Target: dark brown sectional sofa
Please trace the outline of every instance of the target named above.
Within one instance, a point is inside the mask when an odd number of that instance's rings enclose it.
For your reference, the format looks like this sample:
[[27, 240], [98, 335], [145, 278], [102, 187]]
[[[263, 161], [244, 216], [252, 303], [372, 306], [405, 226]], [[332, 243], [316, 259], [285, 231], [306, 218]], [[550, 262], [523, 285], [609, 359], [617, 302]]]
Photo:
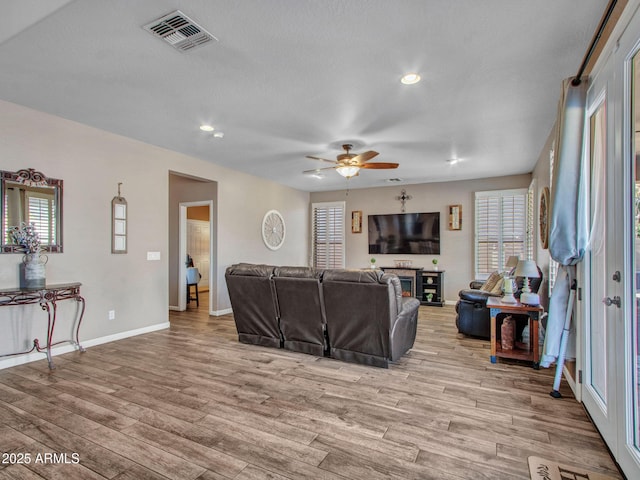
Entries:
[[321, 356], [327, 356], [345, 361], [387, 368], [389, 363], [398, 359], [412, 348], [415, 340], [419, 302], [416, 298], [403, 297], [398, 276], [377, 270], [323, 270], [306, 267], [281, 267], [243, 263], [228, 267], [225, 276], [240, 342], [279, 348]]

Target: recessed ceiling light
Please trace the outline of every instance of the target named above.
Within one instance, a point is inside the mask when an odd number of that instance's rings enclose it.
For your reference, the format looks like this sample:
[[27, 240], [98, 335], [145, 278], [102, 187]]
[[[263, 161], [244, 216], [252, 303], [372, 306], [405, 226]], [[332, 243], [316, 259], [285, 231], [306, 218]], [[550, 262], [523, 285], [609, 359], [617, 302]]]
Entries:
[[460, 162], [462, 160], [458, 158], [450, 158], [452, 159], [448, 159], [447, 162], [448, 163], [451, 165], [454, 165]]
[[405, 84], [406, 85], [412, 85], [417, 83], [421, 80], [421, 76], [419, 74], [415, 73], [409, 73], [404, 75], [401, 79], [401, 83]]
[[217, 131], [212, 135], [216, 138], [222, 138], [224, 137], [224, 133], [220, 131]]
[[209, 132], [214, 131], [214, 127], [210, 125], [206, 124], [204, 124], [199, 127], [201, 131]]

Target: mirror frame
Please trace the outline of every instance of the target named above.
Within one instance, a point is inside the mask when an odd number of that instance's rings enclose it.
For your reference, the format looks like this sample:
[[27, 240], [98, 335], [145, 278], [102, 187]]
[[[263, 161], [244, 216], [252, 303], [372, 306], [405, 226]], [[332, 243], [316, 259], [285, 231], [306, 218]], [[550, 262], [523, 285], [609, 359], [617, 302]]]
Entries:
[[[22, 184], [30, 186], [44, 186], [53, 187], [57, 218], [56, 232], [57, 244], [42, 245], [42, 252], [59, 253], [63, 252], [63, 226], [63, 180], [46, 177], [43, 173], [39, 172], [31, 168], [18, 170], [14, 172], [0, 170], [0, 226], [4, 225], [5, 221], [4, 215], [5, 207], [6, 181], [8, 181]], [[18, 245], [4, 243], [5, 233], [4, 231], [0, 240], [0, 253], [23, 253]]]

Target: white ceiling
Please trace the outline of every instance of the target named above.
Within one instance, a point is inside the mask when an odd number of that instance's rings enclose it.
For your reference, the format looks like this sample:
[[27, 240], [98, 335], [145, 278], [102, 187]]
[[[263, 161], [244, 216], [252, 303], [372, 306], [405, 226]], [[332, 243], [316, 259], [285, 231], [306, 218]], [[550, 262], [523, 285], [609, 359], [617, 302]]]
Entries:
[[[553, 124], [562, 79], [576, 73], [607, 4], [608, 0], [261, 0], [0, 0], [0, 98], [308, 191], [343, 189], [348, 182], [331, 169], [321, 180], [300, 172], [329, 165], [304, 158], [311, 154], [334, 159], [345, 141], [354, 143], [356, 152], [373, 149], [381, 154], [372, 161], [401, 163], [397, 170], [367, 170], [349, 181], [350, 189], [384, 185], [395, 176], [407, 184], [527, 173], [532, 170]], [[142, 26], [178, 8], [220, 40], [183, 54], [145, 31]], [[423, 80], [418, 85], [404, 86], [398, 80], [406, 72], [419, 72]], [[200, 123], [209, 123], [226, 134], [221, 140], [199, 130]], [[464, 160], [454, 166], [445, 162], [454, 156]]]

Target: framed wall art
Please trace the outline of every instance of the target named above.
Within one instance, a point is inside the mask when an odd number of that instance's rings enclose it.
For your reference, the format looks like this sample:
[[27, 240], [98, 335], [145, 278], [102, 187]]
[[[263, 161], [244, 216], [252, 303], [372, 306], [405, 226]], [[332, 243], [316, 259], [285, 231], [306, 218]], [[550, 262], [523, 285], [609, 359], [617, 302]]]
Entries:
[[449, 230], [461, 230], [462, 220], [462, 205], [458, 204], [459, 205], [451, 205], [448, 207], [449, 211]]
[[362, 211], [353, 211], [351, 212], [352, 218], [352, 225], [351, 229], [352, 233], [362, 233]]

